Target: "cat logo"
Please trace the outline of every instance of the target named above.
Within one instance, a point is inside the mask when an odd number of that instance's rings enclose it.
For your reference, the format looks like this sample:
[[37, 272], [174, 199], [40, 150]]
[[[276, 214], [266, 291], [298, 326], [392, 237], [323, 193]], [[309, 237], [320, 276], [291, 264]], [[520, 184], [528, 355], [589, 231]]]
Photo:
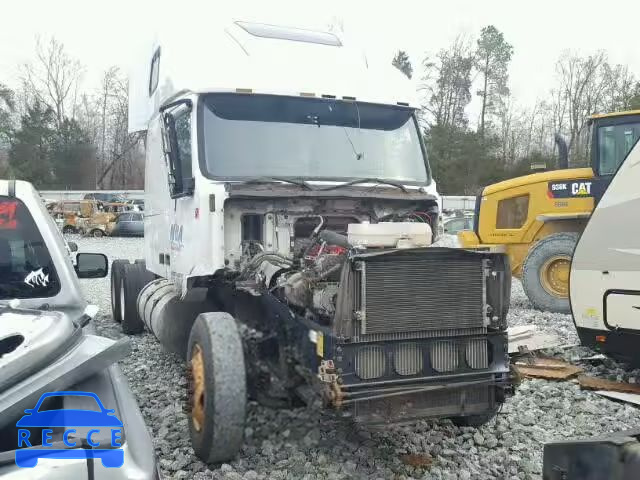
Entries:
[[592, 188], [592, 181], [585, 180], [581, 181], [569, 181], [549, 182], [547, 194], [549, 198], [556, 199], [563, 199], [574, 198], [589, 197], [593, 197]]
[[571, 186], [572, 195], [577, 196], [591, 196], [591, 182], [574, 182]]

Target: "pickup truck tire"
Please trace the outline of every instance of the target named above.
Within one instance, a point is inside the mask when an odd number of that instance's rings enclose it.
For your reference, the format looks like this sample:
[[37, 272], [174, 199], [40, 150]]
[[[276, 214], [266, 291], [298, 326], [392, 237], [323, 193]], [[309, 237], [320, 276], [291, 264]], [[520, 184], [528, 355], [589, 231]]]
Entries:
[[121, 305], [120, 300], [120, 291], [122, 284], [122, 273], [125, 265], [129, 265], [130, 264], [129, 260], [117, 259], [112, 262], [111, 269], [111, 308], [113, 320], [117, 323], [121, 323], [122, 318], [120, 308]]
[[90, 235], [96, 238], [100, 238], [100, 237], [104, 236], [104, 232], [100, 229], [94, 229], [90, 231]]
[[76, 233], [76, 229], [72, 226], [70, 225], [65, 225], [62, 230], [64, 234], [72, 234]]
[[192, 445], [198, 457], [207, 463], [218, 463], [230, 460], [236, 456], [242, 445], [245, 425], [247, 393], [245, 363], [242, 340], [234, 318], [226, 312], [209, 312], [198, 315], [191, 330], [187, 351], [189, 388], [188, 395], [189, 428]]
[[128, 334], [138, 334], [145, 330], [143, 321], [139, 315], [137, 307], [137, 299], [140, 292], [145, 285], [154, 279], [152, 274], [146, 270], [145, 266], [138, 264], [124, 265], [121, 273], [122, 277], [120, 292], [120, 304], [121, 324], [123, 333]]
[[568, 295], [568, 284], [570, 263], [579, 235], [574, 232], [564, 232], [550, 235], [537, 242], [529, 251], [523, 265], [522, 283], [525, 292], [535, 309], [551, 312], [570, 314], [570, 305]]

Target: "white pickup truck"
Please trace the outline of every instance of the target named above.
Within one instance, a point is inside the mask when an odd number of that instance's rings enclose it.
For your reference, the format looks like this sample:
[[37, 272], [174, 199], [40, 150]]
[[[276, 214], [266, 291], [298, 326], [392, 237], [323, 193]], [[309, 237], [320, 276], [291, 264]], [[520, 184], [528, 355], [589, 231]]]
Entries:
[[[90, 322], [98, 308], [87, 304], [81, 295], [78, 278], [101, 278], [108, 274], [108, 260], [103, 254], [77, 253], [77, 247], [66, 243], [44, 206], [37, 191], [28, 182], [0, 180], [0, 478], [5, 479], [38, 478], [58, 479], [81, 478], [138, 479], [158, 479], [159, 475], [152, 442], [136, 402], [117, 364], [130, 351], [127, 338], [116, 341], [95, 335]], [[108, 441], [104, 420], [77, 426], [78, 416], [69, 410], [84, 412], [94, 418], [99, 415], [122, 424], [118, 429], [119, 442]], [[29, 442], [21, 442], [20, 437], [27, 430]], [[49, 419], [55, 411], [61, 412], [54, 422]]]

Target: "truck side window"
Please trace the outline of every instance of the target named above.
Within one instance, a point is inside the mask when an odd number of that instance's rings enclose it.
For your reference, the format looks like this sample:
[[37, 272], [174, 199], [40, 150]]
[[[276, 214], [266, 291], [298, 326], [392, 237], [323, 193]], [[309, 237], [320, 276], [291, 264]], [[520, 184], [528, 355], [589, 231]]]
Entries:
[[179, 113], [175, 120], [175, 126], [177, 143], [178, 159], [179, 163], [178, 167], [181, 171], [183, 181], [193, 177], [192, 170], [191, 136], [191, 121], [190, 110], [186, 110]]
[[160, 52], [159, 47], [154, 54], [152, 58], [151, 65], [149, 83], [149, 97], [153, 94], [157, 88], [159, 81]]

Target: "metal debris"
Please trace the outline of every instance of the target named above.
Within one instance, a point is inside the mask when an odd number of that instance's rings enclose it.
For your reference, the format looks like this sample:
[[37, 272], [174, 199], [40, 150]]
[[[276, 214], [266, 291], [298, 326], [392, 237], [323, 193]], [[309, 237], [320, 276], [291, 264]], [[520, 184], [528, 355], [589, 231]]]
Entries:
[[559, 336], [551, 333], [541, 332], [538, 331], [536, 325], [526, 325], [522, 326], [514, 326], [507, 329], [509, 341], [508, 348], [508, 353], [513, 354], [518, 353], [521, 348], [524, 347], [531, 351], [539, 350], [549, 348], [562, 346], [563, 343]]
[[595, 393], [604, 397], [640, 406], [640, 394], [628, 393], [609, 391], [599, 390], [595, 392]]
[[404, 464], [412, 466], [418, 468], [426, 468], [430, 467], [433, 462], [433, 458], [427, 454], [408, 454], [406, 455], [402, 455], [401, 459]]
[[554, 380], [566, 380], [582, 372], [582, 369], [563, 361], [552, 358], [542, 357], [531, 357], [526, 359], [520, 360], [515, 362], [514, 367], [519, 374], [523, 377], [534, 378], [540, 378]]
[[640, 385], [613, 381], [608, 380], [584, 375], [577, 378], [582, 389], [613, 392], [617, 392], [635, 394], [640, 394]]

